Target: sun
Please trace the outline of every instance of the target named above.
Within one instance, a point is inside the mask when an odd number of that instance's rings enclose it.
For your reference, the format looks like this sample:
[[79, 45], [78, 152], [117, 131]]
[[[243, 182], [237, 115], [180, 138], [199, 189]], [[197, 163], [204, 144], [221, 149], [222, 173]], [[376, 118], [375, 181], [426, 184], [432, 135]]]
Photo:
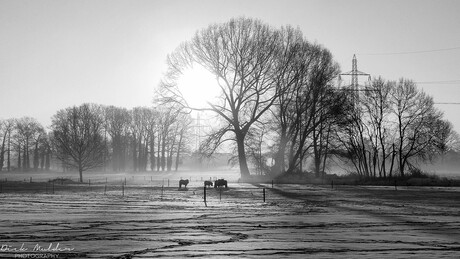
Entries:
[[219, 94], [219, 87], [216, 78], [212, 73], [201, 67], [196, 66], [192, 68], [185, 70], [182, 75], [177, 82], [178, 87], [180, 91], [184, 97], [190, 107], [195, 108], [209, 108], [208, 102], [214, 103]]

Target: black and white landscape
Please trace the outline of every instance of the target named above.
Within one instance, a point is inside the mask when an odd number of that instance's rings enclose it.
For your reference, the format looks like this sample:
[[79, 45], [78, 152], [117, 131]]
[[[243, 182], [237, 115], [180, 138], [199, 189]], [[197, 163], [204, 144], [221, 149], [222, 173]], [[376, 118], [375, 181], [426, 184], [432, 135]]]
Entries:
[[460, 251], [460, 120], [457, 113], [460, 95], [458, 68], [460, 64], [460, 4], [455, 1], [318, 1], [314, 0], [264, 1], [206, 1], [118, 0], [112, 1], [2, 0], [0, 6], [0, 258], [311, 258], [459, 258]]

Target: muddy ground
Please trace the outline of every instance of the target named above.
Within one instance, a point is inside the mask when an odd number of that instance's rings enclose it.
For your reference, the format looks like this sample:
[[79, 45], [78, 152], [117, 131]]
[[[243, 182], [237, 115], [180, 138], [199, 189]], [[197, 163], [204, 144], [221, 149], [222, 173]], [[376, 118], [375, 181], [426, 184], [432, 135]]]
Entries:
[[[2, 182], [0, 226], [0, 258], [7, 258], [94, 258], [156, 258], [160, 257], [257, 258], [460, 258], [460, 188], [416, 187], [386, 187], [354, 186], [304, 185], [253, 184], [230, 182], [228, 189], [218, 190], [211, 188], [206, 191], [207, 201], [205, 205], [201, 178], [192, 181], [187, 188], [179, 190], [172, 178], [168, 188], [163, 178], [159, 181], [129, 181], [122, 187], [121, 182], [106, 183], [101, 179], [90, 184], [63, 183], [55, 182], [54, 189], [51, 183], [23, 181], [17, 182]], [[262, 195], [265, 187], [265, 203]]]

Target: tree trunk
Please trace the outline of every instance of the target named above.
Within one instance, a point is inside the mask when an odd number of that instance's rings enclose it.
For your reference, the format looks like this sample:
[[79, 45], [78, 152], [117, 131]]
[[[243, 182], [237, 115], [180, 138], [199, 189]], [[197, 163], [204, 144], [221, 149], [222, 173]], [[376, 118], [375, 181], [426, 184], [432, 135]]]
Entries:
[[180, 136], [178, 144], [177, 151], [175, 167], [175, 171], [177, 172], [178, 170], [180, 155], [181, 148], [183, 136], [183, 130], [181, 130]]
[[286, 130], [282, 129], [280, 140], [279, 148], [276, 154], [275, 159], [275, 163], [272, 170], [274, 174], [281, 174], [285, 172], [285, 155], [287, 143], [288, 141], [286, 135]]
[[22, 166], [24, 171], [28, 171], [27, 160], [28, 159], [27, 155], [27, 151], [25, 150], [29, 149], [25, 146], [23, 149], [23, 164]]
[[11, 144], [10, 146], [11, 141], [10, 134], [11, 136], [11, 131], [9, 131], [8, 136], [8, 143], [7, 158], [7, 171], [9, 172], [11, 168], [11, 162], [10, 158], [11, 148], [10, 150]]
[[160, 171], [161, 161], [161, 152], [160, 154], [161, 150], [161, 138], [158, 139], [157, 152], [158, 152], [157, 155], [157, 171]]
[[21, 147], [19, 143], [18, 145], [18, 164], [17, 164], [19, 172], [21, 169]]
[[48, 172], [50, 169], [50, 153], [51, 153], [49, 149], [50, 148], [48, 148], [45, 155], [45, 168]]
[[81, 184], [83, 182], [82, 169], [79, 169], [79, 180]]
[[137, 158], [137, 144], [135, 136], [133, 136], [133, 148], [132, 146], [133, 150], [133, 171], [137, 171], [137, 167], [138, 163]]
[[165, 171], [166, 161], [166, 140], [165, 142], [166, 137], [164, 136], [163, 135], [161, 150], [161, 161], [160, 159], [161, 165], [161, 170], [164, 171]]
[[151, 171], [154, 171], [156, 163], [155, 148], [155, 144], [154, 139], [155, 141], [155, 137], [152, 133], [152, 136], [150, 140], [150, 167]]
[[34, 149], [33, 156], [33, 163], [34, 171], [38, 171], [39, 163], [39, 157], [38, 148], [38, 144], [36, 144]]
[[242, 179], [248, 178], [250, 175], [250, 174], [245, 153], [244, 139], [245, 137], [243, 133], [236, 133], [237, 144], [237, 148], [239, 161], [240, 170]]

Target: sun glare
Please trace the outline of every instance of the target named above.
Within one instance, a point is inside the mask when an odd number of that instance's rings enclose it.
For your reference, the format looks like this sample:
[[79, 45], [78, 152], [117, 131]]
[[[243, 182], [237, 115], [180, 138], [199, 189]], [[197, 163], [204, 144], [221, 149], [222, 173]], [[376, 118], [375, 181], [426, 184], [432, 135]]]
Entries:
[[191, 107], [196, 108], [201, 108], [208, 107], [207, 102], [212, 102], [216, 97], [219, 93], [219, 89], [215, 77], [208, 71], [203, 68], [199, 67], [195, 67], [192, 69], [185, 70], [178, 82], [178, 87], [185, 99]]

